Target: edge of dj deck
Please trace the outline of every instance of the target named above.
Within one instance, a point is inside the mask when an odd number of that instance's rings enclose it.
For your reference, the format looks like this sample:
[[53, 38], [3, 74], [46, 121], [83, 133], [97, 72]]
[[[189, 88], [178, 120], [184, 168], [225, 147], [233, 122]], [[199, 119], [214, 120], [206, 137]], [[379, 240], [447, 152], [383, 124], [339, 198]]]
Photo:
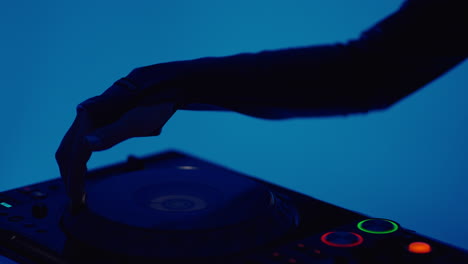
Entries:
[[[406, 229], [393, 220], [381, 218], [374, 218], [333, 205], [271, 183], [248, 176], [178, 151], [173, 150], [140, 158], [130, 156], [127, 161], [89, 171], [87, 183], [90, 187], [119, 175], [133, 173], [138, 177], [140, 171], [161, 170], [192, 176], [207, 174], [214, 175], [228, 175], [252, 180], [267, 187], [281, 203], [278, 210], [285, 210], [286, 214], [298, 213], [297, 226], [287, 234], [268, 243], [222, 256], [184, 259], [172, 258], [144, 257], [123, 255], [119, 252], [104, 252], [105, 250], [77, 246], [63, 230], [60, 224], [67, 206], [67, 199], [60, 179], [54, 179], [7, 191], [0, 193], [0, 254], [14, 260], [12, 263], [30, 264], [47, 263], [57, 264], [76, 263], [143, 263], [220, 263], [232, 264], [291, 263], [317, 263], [356, 264], [373, 263], [392, 264], [396, 263], [453, 264], [468, 264], [468, 251], [419, 234], [411, 230]], [[171, 205], [187, 206], [179, 201]], [[222, 245], [224, 241], [220, 239], [216, 246]], [[209, 235], [223, 234], [210, 231]], [[165, 193], [166, 198], [174, 195]], [[178, 239], [184, 239], [178, 232]]]

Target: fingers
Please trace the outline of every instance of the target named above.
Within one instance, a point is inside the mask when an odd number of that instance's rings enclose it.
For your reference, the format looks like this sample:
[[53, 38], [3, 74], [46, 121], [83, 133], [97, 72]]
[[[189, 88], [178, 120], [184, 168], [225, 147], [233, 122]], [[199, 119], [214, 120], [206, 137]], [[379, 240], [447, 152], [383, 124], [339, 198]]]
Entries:
[[64, 137], [56, 153], [56, 158], [59, 168], [61, 176], [65, 184], [67, 192], [73, 203], [79, 203], [83, 196], [84, 190], [86, 169], [86, 164], [90, 157], [92, 151], [89, 146], [85, 136], [96, 129], [119, 119], [121, 115], [133, 107], [138, 99], [140, 93], [135, 86], [124, 78], [122, 78], [115, 83], [101, 95], [89, 99], [78, 105], [76, 118]]
[[136, 106], [150, 99], [140, 100], [143, 94], [131, 83], [124, 78], [115, 83], [101, 95], [86, 100], [77, 107], [77, 115], [72, 125], [64, 137], [56, 153], [56, 159], [69, 196], [73, 204], [80, 204], [84, 194], [86, 164], [91, 155], [92, 151], [107, 149], [129, 138], [147, 136], [158, 135], [162, 127], [173, 114], [175, 110], [174, 103], [163, 103], [155, 105]]
[[91, 129], [90, 120], [88, 114], [82, 111], [78, 113], [72, 125], [63, 139], [56, 153], [56, 159], [59, 166], [61, 176], [65, 184], [67, 193], [73, 202], [80, 201], [84, 191], [84, 185], [86, 169], [86, 163], [89, 159], [91, 155], [91, 151], [86, 142], [84, 136], [89, 133]]
[[101, 95], [86, 100], [78, 105], [78, 111], [87, 111], [90, 117], [92, 117], [94, 127], [99, 127], [113, 122], [119, 118], [123, 114], [136, 106], [136, 102], [141, 98], [141, 92], [134, 85], [124, 78], [122, 78], [116, 82]]
[[122, 115], [120, 119], [108, 125], [98, 129], [86, 136], [87, 143], [90, 149], [93, 151], [105, 150], [127, 139], [134, 137], [154, 136], [159, 135], [163, 126], [171, 117], [175, 111], [173, 103], [163, 103], [155, 105], [137, 107]]

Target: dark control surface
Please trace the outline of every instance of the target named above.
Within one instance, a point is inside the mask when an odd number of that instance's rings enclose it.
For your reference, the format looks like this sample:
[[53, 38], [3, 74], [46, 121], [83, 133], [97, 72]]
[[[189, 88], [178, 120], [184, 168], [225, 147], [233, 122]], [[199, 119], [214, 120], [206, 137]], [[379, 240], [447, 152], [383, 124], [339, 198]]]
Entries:
[[393, 220], [371, 217], [336, 206], [264, 181], [238, 173], [179, 152], [166, 152], [144, 158], [130, 157], [127, 161], [92, 171], [88, 175], [87, 185], [88, 199], [85, 206], [77, 212], [71, 213], [61, 180], [55, 179], [0, 193], [0, 253], [22, 264], [48, 263], [52, 264], [105, 263], [111, 264], [150, 263], [187, 264], [298, 264], [302, 263], [339, 264], [468, 264], [468, 254], [465, 250], [454, 247], [406, 229]]
[[44, 203], [37, 203], [32, 206], [32, 213], [33, 217], [37, 218], [39, 219], [44, 218], [47, 216], [48, 210], [47, 205]]

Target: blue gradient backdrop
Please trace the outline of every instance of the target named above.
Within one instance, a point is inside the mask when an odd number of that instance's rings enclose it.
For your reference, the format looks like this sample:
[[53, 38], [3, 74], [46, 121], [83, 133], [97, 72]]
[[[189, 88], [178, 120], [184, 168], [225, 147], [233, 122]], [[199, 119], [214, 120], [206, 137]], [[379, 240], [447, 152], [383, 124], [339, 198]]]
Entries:
[[[60, 176], [54, 160], [54, 152], [73, 118], [75, 106], [87, 98], [100, 93], [135, 67], [169, 61], [318, 44], [342, 42], [357, 37], [361, 32], [398, 8], [402, 0], [378, 1], [320, 0], [247, 0], [225, 1], [214, 0], [140, 1], [19, 1], [3, 1], [0, 5], [1, 113], [0, 187], [1, 191]], [[242, 172], [270, 181], [344, 207], [377, 217], [393, 219], [408, 228], [461, 247], [468, 249], [468, 200], [467, 117], [468, 62], [465, 62], [421, 90], [385, 111], [347, 117], [296, 119], [281, 121], [268, 121], [232, 113], [179, 111], [169, 122], [160, 137], [129, 140], [110, 150], [94, 154], [89, 164], [92, 168], [123, 160], [129, 154], [144, 155], [168, 149], [178, 149]]]

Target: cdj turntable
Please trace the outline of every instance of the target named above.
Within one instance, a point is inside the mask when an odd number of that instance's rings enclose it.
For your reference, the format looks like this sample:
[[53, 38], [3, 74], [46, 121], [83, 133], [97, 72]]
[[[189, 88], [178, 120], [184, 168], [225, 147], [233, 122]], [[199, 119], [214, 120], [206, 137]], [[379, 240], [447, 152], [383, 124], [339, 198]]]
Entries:
[[468, 252], [401, 227], [397, 222], [388, 219], [374, 218], [330, 204], [261, 180], [238, 173], [177, 151], [169, 151], [143, 158], [130, 157], [124, 162], [88, 172], [86, 205], [77, 212], [70, 212], [63, 186], [59, 178], [25, 187], [7, 191], [0, 194], [0, 254], [18, 263], [32, 264], [43, 263], [57, 264], [96, 263], [122, 264], [137, 263], [205, 263], [247, 264], [276, 263], [360, 264], [447, 263], [468, 263]]

